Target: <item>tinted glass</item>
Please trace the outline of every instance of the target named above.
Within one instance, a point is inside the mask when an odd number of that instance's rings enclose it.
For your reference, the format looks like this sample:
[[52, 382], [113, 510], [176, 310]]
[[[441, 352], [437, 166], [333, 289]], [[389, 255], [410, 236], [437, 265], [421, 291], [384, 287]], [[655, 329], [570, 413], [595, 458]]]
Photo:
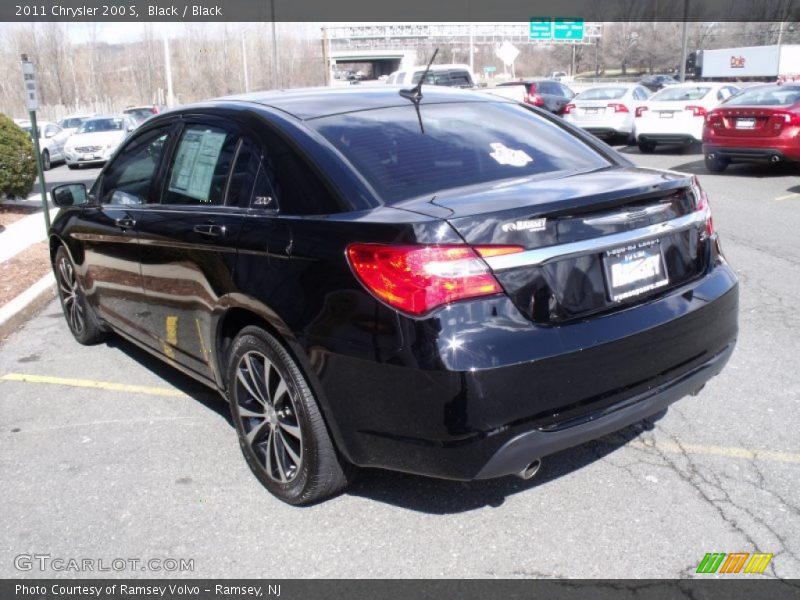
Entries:
[[250, 205], [255, 180], [261, 165], [261, 154], [260, 149], [255, 143], [248, 139], [243, 139], [236, 157], [228, 186], [227, 205], [233, 206], [246, 207]]
[[699, 86], [695, 87], [668, 87], [656, 93], [649, 98], [653, 101], [686, 101], [699, 100], [705, 97], [711, 89], [710, 87]]
[[438, 191], [459, 186], [558, 173], [586, 171], [608, 166], [608, 161], [589, 146], [556, 124], [512, 103], [475, 102], [471, 103], [422, 105], [420, 111], [425, 132], [421, 133], [417, 115], [412, 105], [330, 116], [309, 122], [350, 161], [385, 201], [390, 203], [419, 195], [432, 195]]
[[125, 129], [125, 120], [121, 117], [111, 117], [113, 118], [90, 119], [83, 122], [76, 133], [87, 133], [113, 131], [121, 131]]
[[130, 142], [110, 165], [103, 176], [100, 198], [101, 202], [109, 204], [142, 204], [147, 202], [152, 181], [161, 159], [168, 137], [168, 130], [161, 129], [138, 137]]
[[628, 88], [620, 87], [605, 87], [601, 88], [594, 88], [581, 93], [576, 98], [576, 100], [609, 100], [622, 98], [628, 90]]
[[85, 119], [81, 118], [68, 118], [61, 121], [59, 125], [63, 128], [78, 128]]
[[725, 104], [726, 106], [737, 105], [764, 106], [786, 106], [791, 105], [800, 101], [800, 86], [780, 85], [773, 86], [759, 87], [747, 89], [732, 97]]
[[167, 178], [167, 184], [162, 203], [171, 204], [182, 204], [223, 205], [225, 188], [238, 141], [238, 136], [221, 128], [202, 125], [190, 125], [183, 130]]

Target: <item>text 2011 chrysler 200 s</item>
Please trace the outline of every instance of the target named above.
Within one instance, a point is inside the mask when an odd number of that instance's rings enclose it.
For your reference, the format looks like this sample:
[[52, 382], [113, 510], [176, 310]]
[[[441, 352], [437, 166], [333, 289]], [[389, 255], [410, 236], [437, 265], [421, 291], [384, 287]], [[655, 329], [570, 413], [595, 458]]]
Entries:
[[125, 142], [89, 190], [76, 184], [55, 188], [52, 199], [62, 208], [50, 231], [51, 254], [67, 323], [79, 343], [94, 343], [113, 330], [227, 396], [246, 461], [262, 483], [281, 500], [297, 504], [318, 500], [342, 489], [357, 465], [463, 480], [533, 474], [543, 456], [607, 434], [659, 412], [676, 399], [696, 392], [725, 366], [737, 339], [738, 281], [722, 255], [706, 197], [695, 179], [677, 173], [637, 168], [601, 142], [545, 112], [489, 95], [447, 89], [402, 90], [389, 88], [265, 92], [208, 102], [152, 117]]

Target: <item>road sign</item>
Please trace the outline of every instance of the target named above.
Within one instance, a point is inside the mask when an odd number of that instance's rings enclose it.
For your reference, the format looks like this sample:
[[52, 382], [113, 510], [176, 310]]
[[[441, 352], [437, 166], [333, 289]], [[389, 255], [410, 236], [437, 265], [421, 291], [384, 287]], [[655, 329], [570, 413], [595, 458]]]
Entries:
[[23, 80], [25, 91], [25, 98], [27, 107], [29, 111], [38, 110], [38, 93], [34, 65], [30, 62], [24, 59], [21, 63], [22, 66]]
[[484, 66], [483, 69], [484, 73], [492, 73], [496, 72], [496, 67], [494, 66]]
[[553, 21], [549, 18], [530, 18], [529, 39], [538, 40], [553, 39]]
[[513, 64], [520, 52], [514, 45], [507, 41], [504, 41], [495, 51], [496, 55], [502, 60], [505, 65], [510, 66]]
[[555, 19], [553, 25], [553, 38], [559, 40], [570, 40], [581, 41], [584, 36], [584, 19], [574, 19], [570, 20], [564, 19]]

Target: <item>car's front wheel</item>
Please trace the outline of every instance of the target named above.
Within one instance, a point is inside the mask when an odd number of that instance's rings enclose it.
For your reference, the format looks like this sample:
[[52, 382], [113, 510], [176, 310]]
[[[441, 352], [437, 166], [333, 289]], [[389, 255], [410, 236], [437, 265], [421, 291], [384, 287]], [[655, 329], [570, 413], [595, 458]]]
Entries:
[[60, 246], [56, 253], [54, 264], [54, 271], [59, 299], [70, 331], [78, 342], [84, 345], [91, 345], [101, 342], [107, 335], [87, 300], [78, 280], [75, 268], [64, 246]]
[[717, 156], [711, 157], [710, 155], [706, 154], [704, 158], [705, 164], [708, 171], [716, 173], [720, 173], [726, 170], [727, 166], [728, 168], [729, 161], [723, 158]]
[[51, 167], [51, 160], [50, 155], [48, 150], [43, 150], [41, 154], [41, 158], [42, 168], [43, 171], [48, 171]]
[[250, 468], [263, 485], [274, 495], [287, 503], [296, 505], [313, 503], [336, 493], [346, 485], [351, 468], [339, 456], [332, 442], [314, 395], [295, 361], [281, 343], [261, 328], [250, 326], [243, 329], [232, 344], [227, 373], [227, 392], [242, 451]]

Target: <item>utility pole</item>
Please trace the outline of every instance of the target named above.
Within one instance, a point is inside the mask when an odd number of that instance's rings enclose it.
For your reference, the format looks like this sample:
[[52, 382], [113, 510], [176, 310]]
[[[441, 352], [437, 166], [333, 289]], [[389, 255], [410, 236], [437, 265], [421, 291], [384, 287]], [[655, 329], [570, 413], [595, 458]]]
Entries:
[[39, 136], [36, 117], [36, 111], [38, 108], [38, 92], [34, 65], [28, 59], [27, 54], [21, 54], [21, 62], [26, 101], [27, 106], [29, 113], [37, 170], [41, 192], [41, 200], [46, 228], [49, 233], [50, 226], [49, 209], [47, 198], [46, 185], [42, 163], [39, 141]]
[[248, 70], [247, 57], [246, 40], [245, 36], [242, 36], [242, 59], [243, 65], [244, 87], [244, 91], [249, 93], [249, 83]]
[[470, 75], [474, 77], [474, 23], [470, 23], [469, 28], [469, 59]]
[[273, 73], [273, 86], [277, 89], [281, 87], [280, 82], [280, 74], [278, 62], [278, 56], [275, 15], [275, 0], [270, 0], [271, 6], [271, 20], [272, 42]]
[[684, 83], [686, 72], [686, 64], [688, 44], [688, 25], [687, 21], [688, 17], [688, 10], [689, 0], [684, 0], [684, 5], [682, 29], [682, 47], [681, 58], [679, 68], [679, 81]]
[[165, 73], [167, 88], [167, 93], [166, 102], [168, 107], [173, 107], [174, 105], [173, 84], [171, 66], [171, 60], [169, 42], [166, 32], [165, 32], [163, 41], [164, 43], [164, 51]]
[[327, 28], [327, 27], [322, 26], [322, 51], [324, 67], [325, 71], [324, 76], [324, 83], [327, 87], [331, 85], [331, 72], [330, 49], [330, 45]]

